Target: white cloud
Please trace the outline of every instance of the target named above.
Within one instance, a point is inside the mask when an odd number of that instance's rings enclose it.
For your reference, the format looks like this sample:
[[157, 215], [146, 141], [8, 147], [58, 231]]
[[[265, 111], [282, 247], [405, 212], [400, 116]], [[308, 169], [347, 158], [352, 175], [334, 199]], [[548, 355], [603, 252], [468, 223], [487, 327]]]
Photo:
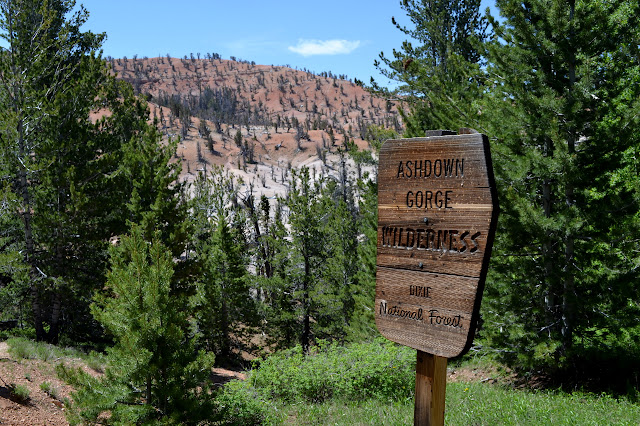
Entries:
[[296, 46], [289, 46], [288, 49], [303, 56], [324, 55], [349, 54], [360, 46], [360, 41], [336, 40], [309, 40], [299, 39]]

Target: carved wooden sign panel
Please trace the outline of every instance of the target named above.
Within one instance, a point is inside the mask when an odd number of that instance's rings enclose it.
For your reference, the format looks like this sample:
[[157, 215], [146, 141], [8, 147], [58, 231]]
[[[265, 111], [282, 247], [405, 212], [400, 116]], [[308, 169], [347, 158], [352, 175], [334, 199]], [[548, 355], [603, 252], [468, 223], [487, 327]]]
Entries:
[[392, 140], [385, 142], [379, 154], [378, 198], [377, 268], [375, 310], [376, 324], [382, 335], [391, 340], [427, 353], [449, 358], [463, 354], [470, 348], [474, 335], [497, 220], [498, 208], [487, 136], [471, 134]]

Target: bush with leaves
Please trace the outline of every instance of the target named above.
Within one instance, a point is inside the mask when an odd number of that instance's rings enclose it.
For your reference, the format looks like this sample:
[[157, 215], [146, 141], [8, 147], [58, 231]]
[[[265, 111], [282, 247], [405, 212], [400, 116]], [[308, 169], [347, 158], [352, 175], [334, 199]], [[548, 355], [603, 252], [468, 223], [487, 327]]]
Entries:
[[334, 343], [321, 342], [309, 355], [305, 355], [300, 346], [274, 354], [259, 363], [259, 367], [251, 372], [249, 382], [267, 397], [289, 401], [302, 401], [319, 402], [330, 399], [359, 400], [372, 398], [401, 400], [413, 397], [415, 385], [415, 351], [395, 344], [383, 338], [378, 338], [370, 343], [356, 343], [345, 346]]
[[269, 400], [257, 390], [247, 385], [244, 381], [234, 380], [224, 386], [219, 394], [218, 393], [215, 400], [216, 408], [216, 424], [227, 425], [248, 425], [271, 424], [280, 424], [284, 421], [279, 416], [283, 415], [278, 410], [275, 402]]

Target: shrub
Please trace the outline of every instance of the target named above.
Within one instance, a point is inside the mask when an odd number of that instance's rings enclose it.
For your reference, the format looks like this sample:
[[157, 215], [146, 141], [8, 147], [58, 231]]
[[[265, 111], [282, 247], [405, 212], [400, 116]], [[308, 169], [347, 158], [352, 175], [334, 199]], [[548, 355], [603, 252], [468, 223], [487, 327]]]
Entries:
[[276, 417], [277, 410], [273, 409], [271, 402], [266, 400], [257, 390], [240, 381], [235, 380], [228, 383], [215, 398], [217, 416], [219, 424], [234, 425], [251, 425], [280, 423]]
[[13, 383], [8, 386], [10, 395], [10, 399], [20, 404], [26, 404], [30, 399], [30, 392], [28, 388], [22, 385]]
[[319, 402], [332, 398], [358, 400], [373, 398], [399, 400], [413, 397], [415, 382], [415, 352], [379, 337], [371, 343], [356, 343], [344, 347], [334, 343], [321, 342], [311, 355], [304, 355], [301, 348], [297, 347], [272, 355], [259, 363], [259, 367], [250, 373], [250, 383], [270, 397], [290, 401], [304, 401]]
[[0, 331], [0, 340], [7, 340], [13, 337], [23, 337], [29, 339], [36, 339], [35, 330], [33, 327], [25, 327], [23, 328], [15, 328], [8, 330], [4, 330]]
[[57, 399], [58, 399], [58, 391], [56, 387], [54, 385], [47, 381], [40, 383], [40, 389], [52, 398]]

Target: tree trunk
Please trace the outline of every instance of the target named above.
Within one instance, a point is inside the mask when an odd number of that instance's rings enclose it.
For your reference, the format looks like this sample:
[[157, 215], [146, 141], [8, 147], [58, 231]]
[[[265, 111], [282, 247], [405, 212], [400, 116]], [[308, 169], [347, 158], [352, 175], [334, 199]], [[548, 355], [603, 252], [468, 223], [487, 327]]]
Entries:
[[32, 311], [34, 318], [34, 326], [36, 334], [36, 341], [46, 341], [46, 334], [44, 330], [41, 307], [40, 300], [40, 294], [37, 283], [32, 277], [31, 289], [32, 307]]
[[245, 204], [250, 210], [250, 215], [256, 237], [255, 239], [256, 243], [259, 248], [259, 255], [261, 256], [262, 266], [260, 267], [260, 271], [264, 277], [271, 278], [273, 274], [271, 263], [269, 257], [267, 244], [262, 235], [259, 224], [259, 216], [254, 203], [253, 197], [252, 195]]
[[[556, 308], [554, 277], [554, 268], [553, 241], [550, 235], [545, 235], [542, 245], [542, 251], [544, 262], [544, 278], [545, 282], [544, 295], [544, 299], [546, 323], [546, 330], [550, 338], [551, 333], [557, 320], [554, 313]], [[552, 192], [550, 180], [545, 179], [542, 189], [543, 197], [543, 211], [546, 218], [551, 217], [551, 194]]]
[[309, 352], [310, 336], [310, 309], [309, 290], [310, 270], [309, 259], [305, 256], [304, 265], [305, 269], [303, 283], [303, 331], [302, 335], [301, 340], [302, 347], [305, 354]]
[[60, 293], [58, 289], [54, 289], [53, 300], [51, 313], [51, 317], [49, 323], [50, 328], [46, 336], [46, 341], [51, 344], [57, 344], [59, 340], [60, 328], [61, 300]]
[[[22, 214], [24, 229], [25, 257], [25, 263], [31, 267], [31, 287], [30, 291], [32, 300], [32, 308], [37, 341], [42, 341], [46, 340], [46, 335], [43, 324], [41, 301], [41, 294], [38, 284], [41, 274], [38, 270], [35, 263], [35, 244], [33, 236], [32, 221], [32, 206], [29, 182], [26, 167], [22, 161], [30, 154], [26, 144], [22, 116], [17, 120], [18, 156], [21, 162], [18, 172], [18, 176], [19, 192], [22, 199]], [[19, 111], [14, 111], [20, 115]]]
[[228, 308], [226, 300], [226, 296], [224, 292], [221, 293], [222, 298], [221, 315], [221, 325], [222, 343], [220, 353], [221, 357], [228, 358], [230, 352], [229, 329]]
[[[574, 259], [575, 255], [573, 230], [566, 235], [565, 250], [565, 261], [563, 287], [562, 316], [562, 338], [563, 350], [565, 353], [571, 348], [572, 344], [574, 323], [575, 296], [575, 288]], [[575, 51], [570, 51], [569, 68], [569, 83], [568, 110], [572, 112], [574, 101], [574, 89], [576, 77], [575, 72], [576, 64]], [[573, 162], [575, 154], [576, 133], [575, 124], [571, 119], [572, 126], [568, 130], [567, 144], [570, 164]], [[566, 184], [565, 193], [565, 200], [571, 218], [571, 211], [574, 205], [574, 187], [571, 174], [569, 174]], [[569, 39], [573, 39], [575, 37], [573, 23], [575, 10], [575, 0], [570, 0], [570, 19], [571, 23]]]

